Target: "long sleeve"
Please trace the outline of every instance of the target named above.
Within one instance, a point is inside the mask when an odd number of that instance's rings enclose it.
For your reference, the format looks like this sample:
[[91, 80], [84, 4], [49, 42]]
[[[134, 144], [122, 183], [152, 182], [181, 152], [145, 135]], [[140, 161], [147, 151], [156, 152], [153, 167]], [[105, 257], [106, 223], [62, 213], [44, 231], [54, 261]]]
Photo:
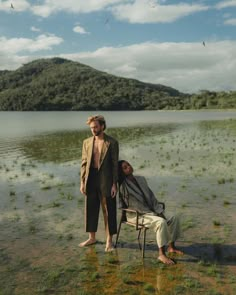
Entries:
[[128, 180], [126, 180], [128, 185], [127, 185], [129, 192], [130, 207], [131, 205], [135, 207], [136, 207], [139, 212], [152, 212], [153, 214], [157, 214], [157, 215], [163, 212], [163, 206], [159, 203], [151, 189], [150, 189], [146, 180], [145, 177], [141, 176], [135, 176], [136, 182], [137, 180], [137, 185], [133, 183]]
[[81, 183], [84, 183], [85, 179], [86, 170], [87, 162], [87, 156], [86, 145], [85, 141], [83, 141], [82, 154], [81, 169], [80, 173]]
[[128, 193], [125, 187], [125, 183], [124, 182], [121, 186], [120, 184], [119, 191], [119, 208], [128, 208], [129, 206], [129, 200]]
[[163, 206], [159, 203], [151, 189], [149, 187], [149, 193], [152, 205], [153, 208], [156, 213], [159, 214], [163, 212], [164, 210], [163, 211]]
[[144, 188], [147, 192], [148, 200], [151, 206], [152, 210], [158, 214], [162, 213], [164, 210], [163, 211], [163, 206], [159, 203], [155, 195], [148, 185], [148, 184], [145, 178], [143, 177], [142, 179], [145, 187]]

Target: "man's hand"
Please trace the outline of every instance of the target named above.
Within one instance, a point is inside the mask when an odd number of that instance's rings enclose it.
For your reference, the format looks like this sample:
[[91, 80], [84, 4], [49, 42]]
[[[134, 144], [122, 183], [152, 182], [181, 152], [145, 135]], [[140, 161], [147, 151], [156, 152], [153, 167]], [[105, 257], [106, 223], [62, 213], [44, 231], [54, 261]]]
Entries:
[[80, 192], [84, 195], [86, 195], [84, 183], [81, 183], [80, 190]]
[[117, 192], [117, 188], [116, 184], [113, 184], [111, 190], [111, 197], [114, 198], [116, 196]]

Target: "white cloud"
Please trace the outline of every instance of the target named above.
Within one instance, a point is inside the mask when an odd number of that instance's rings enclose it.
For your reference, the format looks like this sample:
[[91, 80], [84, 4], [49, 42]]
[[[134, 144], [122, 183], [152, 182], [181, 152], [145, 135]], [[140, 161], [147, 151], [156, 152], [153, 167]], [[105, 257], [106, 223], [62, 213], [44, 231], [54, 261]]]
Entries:
[[109, 6], [121, 2], [125, 2], [127, 1], [117, 0], [66, 0], [68, 1], [62, 0], [45, 0], [42, 5], [33, 5], [31, 9], [33, 13], [42, 17], [47, 17], [52, 14], [60, 11], [64, 11], [72, 13], [88, 13], [101, 10], [104, 9]]
[[76, 54], [66, 54], [60, 56], [87, 64], [97, 69], [108, 72], [115, 75], [132, 78], [151, 83], [158, 83], [173, 87], [181, 91], [188, 92], [195, 92], [202, 89], [217, 90], [229, 90], [236, 89], [235, 79], [236, 73], [236, 42], [231, 41], [216, 42], [206, 43], [205, 47], [200, 43], [145, 43], [116, 48], [110, 47], [101, 48], [93, 52], [84, 52]]
[[[42, 51], [47, 50], [51, 50], [54, 46], [58, 45], [63, 42], [63, 39], [54, 35], [48, 35], [42, 34], [34, 39], [24, 38], [14, 38], [8, 39], [5, 37], [0, 37], [0, 70], [13, 70], [17, 68], [26, 63], [38, 58], [42, 57]], [[35, 53], [37, 52], [38, 54], [36, 57]], [[28, 55], [25, 54], [28, 52]], [[32, 52], [34, 55], [31, 55]]]
[[11, 12], [9, 13], [24, 11], [29, 10], [33, 12], [33, 14], [40, 16], [45, 18], [50, 16], [51, 14], [60, 12], [61, 11], [73, 13], [88, 13], [97, 11], [105, 9], [108, 7], [121, 2], [126, 2], [131, 0], [66, 0], [68, 1], [62, 0], [44, 0], [40, 3], [34, 4], [30, 3], [30, 1], [22, 0], [12, 1], [14, 9], [11, 8], [11, 1], [0, 0], [0, 11]]
[[216, 6], [217, 9], [222, 9], [230, 7], [235, 7], [236, 5], [236, 0], [226, 0], [228, 1], [223, 1], [219, 2]]
[[202, 11], [210, 9], [207, 6], [199, 4], [193, 4], [181, 3], [174, 5], [162, 5], [157, 3], [156, 5], [151, 4], [149, 0], [136, 0], [132, 3], [122, 4], [114, 6], [110, 9], [111, 11], [117, 19], [130, 22], [131, 23], [166, 23], [173, 22], [180, 18]]
[[229, 25], [236, 26], [236, 18], [231, 18], [233, 19], [228, 19], [224, 21], [224, 24]]
[[8, 39], [5, 37], [0, 37], [0, 56], [1, 60], [3, 56], [11, 54], [17, 54], [24, 51], [33, 52], [44, 50], [51, 50], [54, 45], [58, 45], [63, 42], [63, 39], [54, 35], [47, 35], [44, 34], [40, 35], [34, 39], [24, 38], [14, 38]]
[[[149, 42], [120, 47], [103, 47], [91, 52], [85, 52], [70, 54], [62, 54], [59, 56], [89, 65], [99, 70], [104, 71], [119, 76], [136, 79], [146, 82], [170, 86], [184, 92], [195, 92], [204, 89], [220, 91], [221, 90], [236, 90], [235, 78], [236, 74], [236, 41], [214, 41], [206, 42], [205, 48], [201, 43], [159, 43]], [[36, 50], [47, 49], [62, 42], [61, 38], [55, 39], [47, 39], [44, 34], [39, 38], [33, 39], [12, 39], [0, 38], [0, 69], [16, 69], [21, 65], [34, 59], [42, 57], [42, 53], [37, 51], [37, 56], [31, 56], [29, 52], [36, 52]], [[20, 56], [26, 49], [29, 53], [28, 56]], [[13, 49], [9, 52], [12, 47]]]
[[43, 17], [45, 17], [45, 18], [49, 16], [50, 16], [50, 14], [54, 11], [56, 11], [52, 8], [54, 7], [51, 7], [47, 5], [36, 5], [31, 7], [31, 12], [32, 10], [33, 14]]
[[14, 9], [11, 9], [10, 4], [11, 2], [0, 0], [0, 10], [11, 12], [30, 10], [34, 14], [46, 18], [53, 14], [61, 11], [71, 13], [89, 13], [106, 9], [111, 11], [117, 19], [128, 21], [131, 23], [145, 23], [172, 22], [178, 19], [189, 15], [195, 13], [206, 10], [209, 8], [202, 4], [194, 4], [182, 3], [170, 5], [165, 4], [166, 0], [85, 0], [45, 0], [35, 5], [25, 0], [19, 0], [14, 2]]
[[[29, 9], [30, 5], [28, 1], [22, 0], [12, 1], [6, 1], [0, 0], [0, 11], [13, 12], [18, 11], [24, 11], [28, 9]], [[12, 3], [14, 8], [11, 8], [11, 3]]]
[[88, 32], [82, 27], [78, 24], [79, 25], [76, 25], [73, 29], [73, 30], [75, 33], [84, 34], [89, 34], [89, 32]]
[[40, 32], [41, 30], [40, 29], [33, 26], [30, 28], [31, 31], [36, 32]]

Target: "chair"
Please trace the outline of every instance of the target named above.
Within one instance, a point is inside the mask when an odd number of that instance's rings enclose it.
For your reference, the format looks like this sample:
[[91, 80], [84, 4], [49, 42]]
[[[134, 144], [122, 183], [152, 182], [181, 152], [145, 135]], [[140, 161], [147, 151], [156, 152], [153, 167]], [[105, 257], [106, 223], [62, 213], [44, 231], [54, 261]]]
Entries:
[[[145, 248], [146, 236], [146, 232], [148, 229], [148, 227], [141, 223], [140, 224], [139, 218], [142, 214], [135, 210], [125, 208], [121, 208], [121, 216], [118, 228], [115, 245], [114, 247], [116, 248], [118, 241], [121, 228], [122, 224], [130, 225], [130, 226], [134, 227], [137, 232], [138, 230], [138, 239], [140, 250], [142, 250], [142, 258], [144, 258], [145, 254]], [[126, 213], [128, 212], [132, 212], [136, 214], [136, 219], [134, 223], [127, 220]], [[142, 247], [140, 241], [140, 237], [142, 230], [143, 232], [143, 242]]]
[[[116, 249], [118, 241], [122, 224], [125, 224], [134, 227], [137, 232], [138, 230], [138, 241], [140, 250], [142, 250], [142, 258], [146, 257], [145, 256], [146, 238], [146, 232], [149, 228], [140, 222], [140, 221], [139, 217], [143, 215], [142, 214], [135, 210], [126, 208], [121, 208], [121, 216], [118, 228], [115, 245], [114, 246]], [[136, 214], [136, 217], [135, 222], [130, 222], [127, 220], [126, 213], [128, 212], [132, 212]], [[143, 232], [143, 240], [142, 247], [140, 241], [140, 237], [142, 230]], [[164, 210], [165, 208], [165, 204], [161, 202], [159, 202], [163, 207]]]

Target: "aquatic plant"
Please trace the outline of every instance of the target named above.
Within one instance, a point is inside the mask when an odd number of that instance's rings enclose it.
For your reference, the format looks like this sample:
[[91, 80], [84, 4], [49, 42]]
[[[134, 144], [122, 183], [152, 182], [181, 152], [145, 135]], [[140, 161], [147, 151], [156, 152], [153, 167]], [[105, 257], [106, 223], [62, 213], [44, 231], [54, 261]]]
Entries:
[[217, 183], [218, 181], [218, 184], [225, 184], [226, 180], [225, 182], [225, 178], [220, 178], [222, 179], [218, 179]]
[[215, 226], [220, 226], [221, 224], [222, 223], [218, 220], [213, 220], [214, 227]]
[[223, 205], [226, 206], [231, 204], [231, 202], [227, 200], [224, 200]]
[[146, 285], [145, 283], [143, 287], [144, 291], [145, 291], [149, 293], [155, 293], [156, 292], [156, 288], [151, 284], [150, 283], [146, 283]]
[[27, 193], [25, 196], [25, 202], [29, 202], [29, 199], [33, 197], [31, 195]]
[[40, 188], [43, 190], [49, 190], [53, 188], [49, 185], [47, 185]]

